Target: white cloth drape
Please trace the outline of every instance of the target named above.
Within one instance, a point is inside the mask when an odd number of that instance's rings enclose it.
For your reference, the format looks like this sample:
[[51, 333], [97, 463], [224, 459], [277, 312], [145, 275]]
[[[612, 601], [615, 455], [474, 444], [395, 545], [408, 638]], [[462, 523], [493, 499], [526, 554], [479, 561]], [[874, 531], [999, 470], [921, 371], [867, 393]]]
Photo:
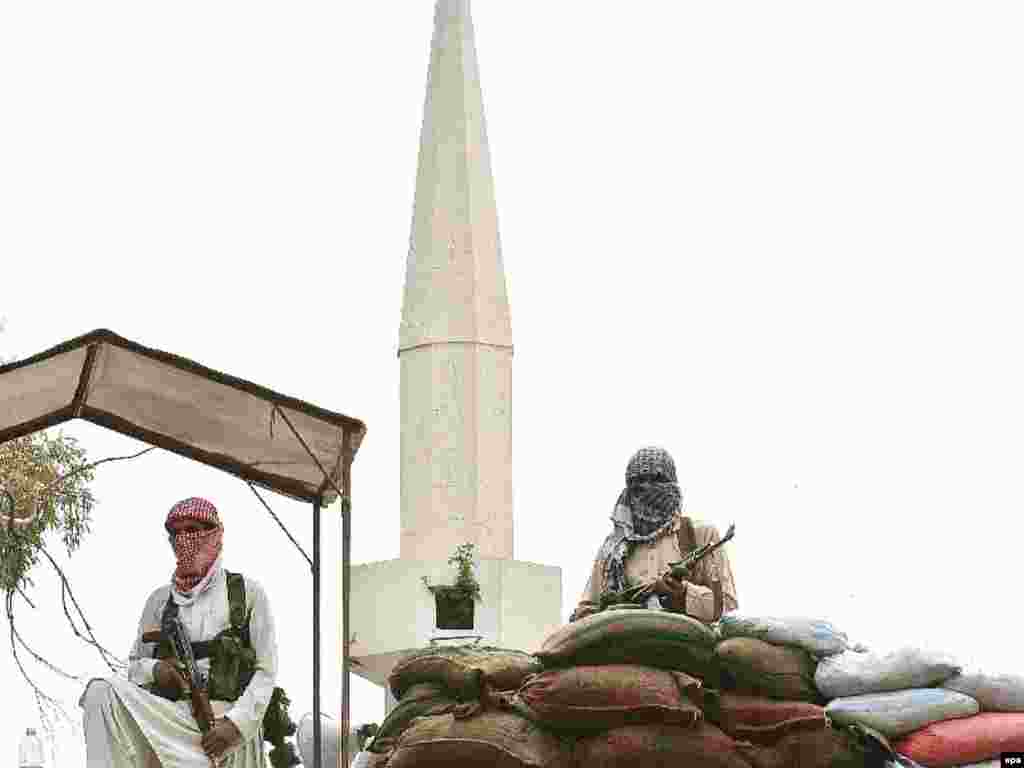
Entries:
[[[165, 585], [152, 593], [145, 605], [130, 658], [129, 675], [90, 681], [80, 701], [83, 708], [88, 768], [149, 768], [156, 765], [165, 768], [210, 768], [210, 762], [200, 747], [201, 736], [187, 701], [171, 702], [150, 693], [140, 686], [151, 683], [156, 662], [152, 657], [154, 644], [143, 643], [140, 636], [147, 627], [158, 626], [171, 588]], [[242, 741], [221, 764], [227, 768], [265, 768], [261, 723], [273, 692], [277, 670], [277, 651], [273, 620], [266, 594], [258, 582], [246, 576], [246, 607], [250, 614], [250, 638], [258, 659], [258, 669], [249, 685], [237, 702], [213, 702], [215, 716], [227, 716], [241, 731]], [[230, 627], [226, 574], [220, 569], [193, 603], [179, 607], [179, 617], [193, 642], [212, 640], [218, 633]], [[209, 659], [197, 662], [201, 670], [209, 671]]]

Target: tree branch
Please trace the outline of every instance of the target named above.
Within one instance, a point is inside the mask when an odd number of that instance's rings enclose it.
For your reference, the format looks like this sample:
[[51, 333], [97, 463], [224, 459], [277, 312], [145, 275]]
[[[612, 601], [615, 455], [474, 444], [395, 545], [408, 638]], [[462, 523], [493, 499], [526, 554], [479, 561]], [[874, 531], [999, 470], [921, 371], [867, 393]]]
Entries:
[[46, 712], [46, 706], [50, 707], [69, 723], [73, 725], [72, 720], [57, 701], [43, 692], [27, 673], [20, 658], [15, 641], [16, 631], [14, 627], [13, 606], [13, 591], [8, 591], [6, 595], [5, 607], [10, 627], [10, 641], [13, 658], [23, 677], [32, 689], [37, 703], [41, 720], [45, 723], [49, 722]]
[[85, 472], [105, 463], [132, 459], [137, 458], [157, 448], [153, 446], [144, 450], [132, 455], [115, 457], [109, 457], [84, 465], [77, 467], [54, 480], [41, 491], [40, 495], [48, 493], [53, 489], [75, 475]]
[[36, 609], [35, 605], [28, 596], [24, 592], [20, 585], [17, 587], [17, 591], [30, 607]]
[[[41, 546], [40, 550], [45, 556], [60, 577], [62, 585], [62, 602], [65, 614], [73, 631], [78, 638], [97, 649], [104, 661], [111, 670], [116, 673], [118, 666], [122, 669], [127, 666], [125, 662], [113, 654], [98, 642], [92, 629], [71, 589], [69, 581], [63, 571], [46, 549]], [[88, 637], [80, 633], [67, 607], [66, 597], [70, 597], [75, 609], [83, 623]]]

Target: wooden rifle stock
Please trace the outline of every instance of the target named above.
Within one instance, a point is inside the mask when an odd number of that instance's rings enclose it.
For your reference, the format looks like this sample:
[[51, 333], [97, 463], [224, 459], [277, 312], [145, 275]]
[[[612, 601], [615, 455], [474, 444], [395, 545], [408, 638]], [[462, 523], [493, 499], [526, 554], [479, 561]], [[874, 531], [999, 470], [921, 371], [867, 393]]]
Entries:
[[158, 642], [164, 638], [169, 640], [174, 656], [185, 671], [190, 690], [190, 700], [192, 713], [202, 734], [207, 734], [213, 726], [215, 718], [209, 696], [208, 681], [205, 675], [199, 670], [188, 634], [176, 612], [164, 615], [160, 631], [151, 630], [144, 632], [142, 638], [144, 642]]

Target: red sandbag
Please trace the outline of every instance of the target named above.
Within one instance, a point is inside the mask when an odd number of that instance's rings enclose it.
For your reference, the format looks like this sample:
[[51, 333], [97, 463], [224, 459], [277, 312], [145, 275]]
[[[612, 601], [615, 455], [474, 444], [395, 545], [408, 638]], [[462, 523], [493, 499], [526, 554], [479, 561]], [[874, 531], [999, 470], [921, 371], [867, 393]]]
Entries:
[[823, 707], [808, 702], [779, 700], [729, 692], [705, 690], [703, 694], [703, 709], [707, 718], [734, 738], [759, 742], [772, 741], [795, 727], [810, 726], [827, 727], [827, 720]]
[[582, 768], [687, 768], [750, 768], [750, 764], [736, 752], [736, 742], [722, 731], [702, 720], [693, 726], [660, 725], [631, 725], [577, 741], [574, 750], [574, 764]]
[[516, 694], [543, 726], [558, 730], [587, 731], [604, 731], [630, 724], [657, 723], [692, 724], [702, 717], [701, 710], [689, 697], [699, 691], [701, 682], [681, 672], [634, 665], [605, 665], [601, 666], [581, 666], [549, 671], [529, 677]]
[[992, 712], [933, 723], [918, 730], [893, 743], [893, 750], [928, 768], [946, 768], [998, 758], [1001, 752], [1024, 751], [1024, 713], [1000, 713]]

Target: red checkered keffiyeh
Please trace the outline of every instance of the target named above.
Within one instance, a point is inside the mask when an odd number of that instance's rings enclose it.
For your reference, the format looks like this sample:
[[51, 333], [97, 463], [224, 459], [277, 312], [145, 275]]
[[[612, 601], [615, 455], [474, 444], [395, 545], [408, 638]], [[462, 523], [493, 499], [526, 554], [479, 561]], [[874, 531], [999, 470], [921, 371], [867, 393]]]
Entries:
[[[171, 536], [177, 563], [173, 578], [176, 589], [182, 593], [188, 593], [205, 578], [221, 553], [223, 540], [223, 528], [216, 509], [212, 503], [202, 498], [193, 497], [179, 502], [172, 507], [165, 522], [165, 526]], [[209, 530], [175, 533], [170, 525], [177, 520], [191, 520], [216, 526]]]

